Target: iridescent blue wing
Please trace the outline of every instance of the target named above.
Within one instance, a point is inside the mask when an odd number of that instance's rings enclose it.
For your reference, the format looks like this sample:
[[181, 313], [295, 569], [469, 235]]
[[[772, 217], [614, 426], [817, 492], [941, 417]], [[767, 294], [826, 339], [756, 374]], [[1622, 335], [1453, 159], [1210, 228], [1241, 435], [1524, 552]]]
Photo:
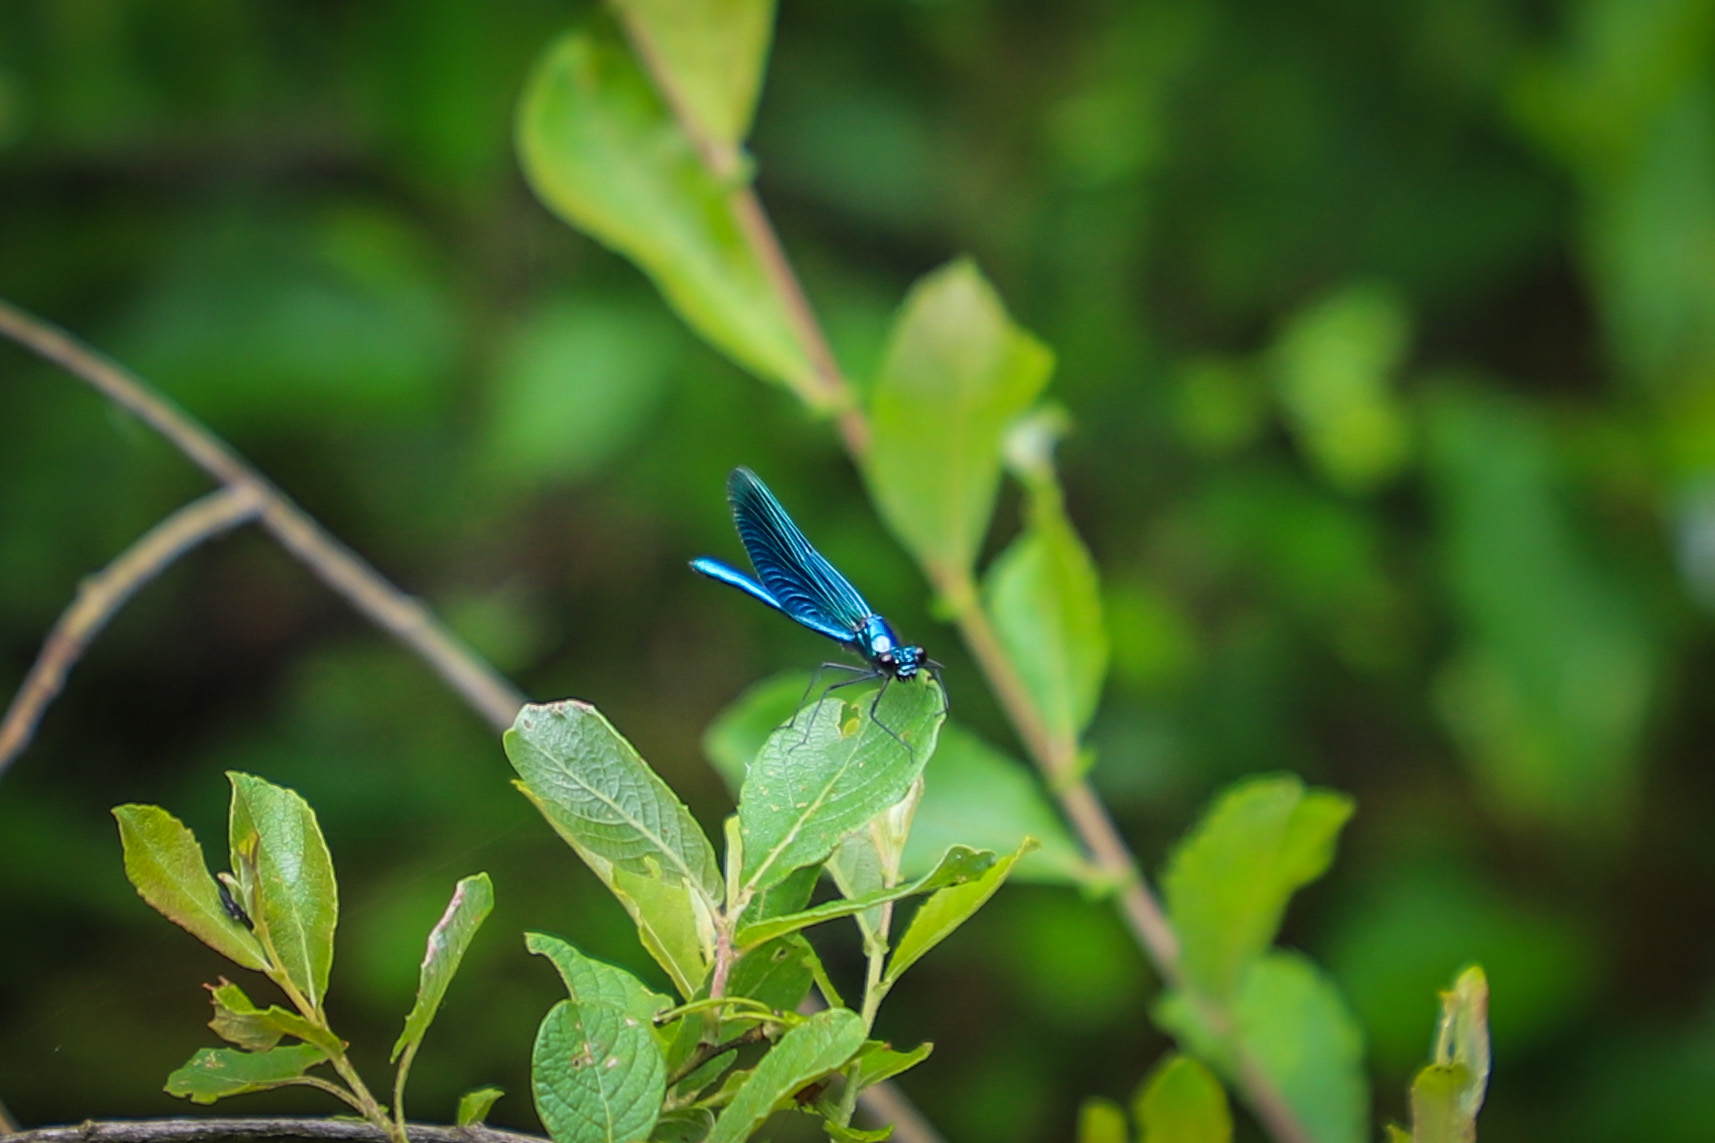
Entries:
[[777, 598], [753, 578], [723, 562], [709, 557], [700, 557], [689, 562], [692, 569], [710, 578], [737, 588], [773, 608], [796, 619], [820, 633], [838, 641], [850, 643], [855, 641], [855, 635], [850, 629], [812, 622], [783, 606]]
[[855, 588], [814, 549], [774, 496], [753, 472], [743, 467], [734, 470], [729, 479], [728, 490], [736, 527], [763, 588], [781, 610], [805, 626], [843, 642], [855, 643], [859, 626], [874, 613]]

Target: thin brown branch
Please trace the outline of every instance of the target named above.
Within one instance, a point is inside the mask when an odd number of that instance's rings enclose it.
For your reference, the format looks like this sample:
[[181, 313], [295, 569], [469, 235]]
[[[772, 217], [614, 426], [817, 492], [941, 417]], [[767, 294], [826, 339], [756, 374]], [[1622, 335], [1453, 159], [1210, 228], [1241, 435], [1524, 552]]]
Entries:
[[[367, 1123], [345, 1119], [241, 1117], [235, 1118], [191, 1118], [140, 1120], [89, 1121], [76, 1125], [47, 1127], [0, 1135], [2, 1143], [224, 1143], [247, 1140], [302, 1140], [344, 1143], [387, 1143], [386, 1133]], [[412, 1143], [548, 1143], [541, 1137], [480, 1126], [466, 1128], [413, 1124], [408, 1127]]]
[[413, 650], [497, 730], [509, 727], [525, 697], [435, 618], [419, 601], [403, 593], [360, 557], [339, 542], [219, 438], [130, 371], [54, 326], [0, 299], [0, 332], [83, 380], [144, 421], [221, 484], [257, 497], [259, 523], [319, 578], [372, 621]]
[[256, 516], [261, 502], [254, 488], [227, 486], [184, 506], [154, 526], [107, 567], [83, 581], [74, 600], [58, 620], [0, 723], [0, 776], [29, 744], [44, 712], [62, 688], [68, 674], [94, 638], [137, 591], [179, 557], [196, 546]]

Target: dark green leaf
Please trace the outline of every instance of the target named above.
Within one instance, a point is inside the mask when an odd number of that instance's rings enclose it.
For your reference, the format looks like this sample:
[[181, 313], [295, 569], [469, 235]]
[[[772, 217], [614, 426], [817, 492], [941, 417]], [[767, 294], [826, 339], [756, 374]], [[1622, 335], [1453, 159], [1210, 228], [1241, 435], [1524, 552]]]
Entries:
[[838, 1008], [825, 1010], [786, 1032], [750, 1074], [722, 1112], [708, 1138], [708, 1143], [743, 1143], [781, 1102], [790, 1099], [798, 1090], [843, 1066], [864, 1043], [863, 1020], [852, 1012]]
[[504, 1095], [504, 1091], [497, 1086], [489, 1085], [463, 1094], [460, 1098], [456, 1109], [455, 1124], [459, 1127], [469, 1127], [482, 1124], [496, 1101]]
[[239, 965], [260, 971], [266, 967], [266, 957], [254, 935], [229, 916], [221, 902], [217, 884], [208, 871], [200, 845], [187, 827], [158, 806], [130, 804], [113, 808], [120, 829], [126, 874], [141, 897], [157, 910]]
[[896, 320], [886, 356], [872, 393], [873, 444], [864, 470], [877, 503], [889, 526], [936, 580], [964, 576], [973, 565], [991, 517], [1001, 471], [1001, 440], [1007, 424], [1034, 402], [1053, 369], [1051, 351], [1012, 323], [995, 292], [971, 262], [957, 261], [936, 271], [915, 285]]
[[1155, 1069], [1139, 1091], [1134, 1104], [1134, 1114], [1141, 1132], [1140, 1143], [1231, 1143], [1233, 1124], [1225, 1092], [1220, 1083], [1205, 1065], [1194, 1058], [1174, 1053], [1165, 1058]]
[[790, 720], [808, 695], [809, 673], [790, 671], [772, 676], [749, 687], [728, 705], [707, 728], [702, 741], [704, 752], [735, 798], [742, 788], [747, 770], [770, 735]]
[[749, 894], [770, 887], [801, 867], [823, 863], [841, 839], [902, 799], [932, 753], [944, 711], [943, 693], [931, 679], [887, 686], [876, 711], [880, 726], [869, 716], [869, 698], [860, 697], [856, 708], [837, 698], [826, 698], [799, 714], [796, 725], [780, 728], [767, 740], [747, 774], [739, 802], [744, 854], [744, 887]]
[[664, 1114], [649, 1137], [649, 1143], [702, 1143], [712, 1128], [715, 1117], [713, 1112], [705, 1108], [698, 1107], [684, 1109]]
[[210, 1104], [223, 1097], [285, 1086], [328, 1057], [322, 1050], [310, 1044], [299, 1044], [260, 1052], [250, 1052], [233, 1049], [200, 1049], [188, 1063], [170, 1075], [164, 1089], [170, 1095], [188, 1098], [198, 1104]]
[[461, 879], [445, 912], [428, 937], [415, 1001], [389, 1059], [395, 1062], [408, 1046], [421, 1042], [474, 935], [493, 908], [493, 890], [489, 877], [485, 873]]
[[637, 263], [654, 281], [668, 301], [697, 332], [749, 370], [788, 387], [812, 404], [824, 400], [803, 346], [763, 264], [748, 241], [728, 183], [704, 166], [689, 138], [639, 68], [629, 48], [605, 30], [570, 33], [547, 50], [529, 79], [519, 111], [518, 140], [524, 169], [540, 199], [566, 219]]
[[[778, 1012], [794, 1011], [808, 993], [816, 975], [814, 964], [817, 955], [801, 936], [792, 935], [778, 938], [744, 953], [732, 971], [725, 995], [751, 998]], [[720, 1037], [724, 1041], [754, 1023], [755, 1019], [735, 1018], [723, 1022]]]
[[311, 1005], [319, 1010], [326, 993], [338, 915], [338, 896], [332, 860], [313, 811], [299, 794], [252, 775], [228, 772], [232, 788], [229, 830], [233, 871], [256, 908], [252, 915], [259, 937], [264, 931], [285, 975]]
[[1279, 776], [1246, 780], [1225, 791], [1174, 855], [1163, 882], [1169, 911], [1181, 941], [1181, 965], [1188, 982], [1215, 1003], [1224, 1004], [1234, 995], [1245, 972], [1271, 945], [1292, 892], [1324, 873], [1331, 860], [1338, 832], [1353, 810], [1350, 798], [1329, 791], [1307, 791], [1295, 776]]
[[968, 920], [1003, 884], [1015, 864], [1035, 847], [1034, 839], [1026, 838], [1016, 851], [996, 862], [982, 875], [967, 883], [940, 890], [928, 898], [916, 912], [888, 962], [884, 979], [890, 984], [898, 979], [904, 971]]
[[646, 1018], [640, 1019], [613, 1004], [596, 1002], [584, 1005], [568, 1000], [557, 1002], [540, 1025], [532, 1057], [532, 1086], [538, 1115], [556, 1143], [633, 1143], [648, 1136], [657, 1121], [665, 1093], [665, 1063]]
[[774, 12], [773, 0], [614, 0], [614, 6], [625, 20], [633, 40], [649, 45], [644, 57], [650, 60], [657, 81], [673, 92], [675, 109], [692, 119], [698, 131], [726, 145], [739, 144], [747, 133], [762, 79]]

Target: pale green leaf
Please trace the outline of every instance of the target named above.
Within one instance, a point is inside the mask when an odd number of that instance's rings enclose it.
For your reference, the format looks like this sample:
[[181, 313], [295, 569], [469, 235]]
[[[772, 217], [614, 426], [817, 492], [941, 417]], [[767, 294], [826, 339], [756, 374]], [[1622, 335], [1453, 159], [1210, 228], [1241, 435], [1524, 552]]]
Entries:
[[793, 390], [812, 404], [825, 400], [788, 312], [746, 236], [730, 184], [704, 166], [692, 142], [638, 66], [628, 46], [605, 29], [572, 32], [548, 47], [527, 83], [518, 117], [518, 144], [525, 172], [540, 198], [561, 216], [641, 266], [689, 326], [744, 367]]
[[1035, 847], [1035, 840], [1027, 837], [1017, 850], [996, 862], [982, 875], [967, 883], [940, 890], [928, 898], [917, 911], [893, 952], [887, 965], [884, 979], [890, 986], [904, 971], [968, 920], [1002, 885], [1015, 864]]
[[552, 1008], [539, 1027], [532, 1058], [532, 1088], [538, 1115], [556, 1143], [633, 1143], [648, 1136], [657, 1121], [665, 1093], [665, 1062], [646, 1018], [641, 1019], [610, 1003], [581, 1004], [564, 999]]
[[1001, 440], [1007, 424], [1036, 400], [1052, 370], [1052, 354], [1046, 347], [1013, 324], [995, 292], [971, 262], [957, 261], [932, 273], [913, 288], [895, 322], [882, 368], [872, 390], [872, 446], [864, 469], [877, 504], [891, 529], [936, 579], [963, 576], [973, 565], [990, 521], [1001, 474]]
[[1463, 1068], [1465, 1083], [1458, 1093], [1458, 1113], [1471, 1122], [1474, 1135], [1474, 1120], [1484, 1101], [1491, 1065], [1488, 1013], [1489, 991], [1485, 973], [1481, 967], [1471, 966], [1461, 972], [1452, 989], [1440, 994], [1441, 1010], [1434, 1053], [1435, 1065]]
[[1097, 1096], [1085, 1100], [1079, 1110], [1077, 1134], [1077, 1143], [1128, 1143], [1129, 1133], [1124, 1111], [1112, 1101]]
[[1359, 1143], [1368, 1138], [1369, 1101], [1361, 1031], [1332, 984], [1309, 961], [1295, 953], [1275, 951], [1254, 964], [1246, 974], [1233, 1007], [1231, 1025], [1223, 1034], [1210, 1026], [1197, 1006], [1180, 993], [1169, 994], [1157, 1007], [1157, 1021], [1233, 1080], [1240, 1058], [1263, 1075], [1281, 1095], [1315, 1143]]
[[333, 863], [313, 810], [299, 794], [250, 774], [228, 772], [232, 788], [229, 829], [233, 870], [255, 910], [252, 916], [259, 936], [265, 932], [285, 974], [311, 1005], [319, 1009], [325, 996], [333, 957], [338, 900]]
[[723, 144], [738, 144], [747, 134], [761, 84], [774, 12], [773, 0], [614, 0], [613, 5], [624, 19], [634, 42], [648, 44], [646, 53], [658, 82], [673, 90], [675, 107], [693, 119], [696, 129]]
[[831, 1120], [823, 1120], [822, 1126], [832, 1143], [883, 1143], [892, 1137], [895, 1125], [887, 1124], [875, 1129], [863, 1129], [843, 1126]]
[[1412, 1134], [1393, 1124], [1388, 1124], [1385, 1129], [1387, 1134], [1386, 1143], [1415, 1143]]
[[233, 1049], [199, 1049], [189, 1062], [170, 1075], [164, 1089], [170, 1095], [187, 1098], [198, 1104], [210, 1104], [223, 1097], [271, 1089], [290, 1084], [308, 1069], [327, 1060], [326, 1052], [310, 1044], [299, 1044], [258, 1052], [250, 1052]]
[[1157, 1066], [1139, 1091], [1134, 1104], [1134, 1112], [1141, 1134], [1140, 1143], [1230, 1143], [1233, 1133], [1233, 1123], [1225, 1091], [1211, 1071], [1197, 1059], [1174, 1053]]
[[742, 788], [746, 772], [769, 736], [790, 720], [807, 697], [811, 676], [807, 671], [788, 671], [770, 677], [750, 686], [728, 705], [709, 725], [702, 739], [704, 752], [735, 798]]
[[976, 851], [964, 846], [955, 846], [944, 855], [942, 861], [927, 875], [910, 883], [872, 891], [859, 897], [836, 900], [801, 912], [773, 918], [741, 928], [734, 942], [741, 948], [750, 948], [783, 935], [830, 920], [863, 912], [882, 904], [979, 880], [996, 865], [995, 855], [987, 851]]
[[1349, 797], [1328, 791], [1306, 790], [1298, 778], [1288, 775], [1246, 780], [1226, 790], [1175, 853], [1163, 881], [1168, 908], [1181, 942], [1181, 967], [1189, 984], [1215, 1003], [1227, 1003], [1236, 992], [1245, 971], [1270, 947], [1292, 892], [1323, 874], [1331, 861], [1338, 832], [1353, 810]]
[[778, 1105], [808, 1084], [842, 1067], [863, 1044], [865, 1037], [863, 1022], [855, 1013], [842, 1009], [827, 1009], [786, 1032], [750, 1074], [717, 1119], [706, 1143], [743, 1143]]
[[1387, 289], [1372, 284], [1348, 287], [1293, 316], [1273, 351], [1279, 396], [1299, 445], [1330, 482], [1345, 491], [1367, 492], [1395, 475], [1409, 457], [1411, 425], [1394, 387], [1394, 375], [1409, 349], [1410, 317], [1401, 299]]
[[799, 713], [796, 724], [781, 727], [767, 740], [746, 776], [739, 803], [744, 853], [744, 887], [750, 894], [778, 883], [797, 869], [825, 861], [840, 840], [904, 798], [934, 750], [938, 730], [944, 715], [944, 696], [939, 685], [925, 675], [920, 681], [887, 685], [871, 718], [869, 696], [858, 696], [856, 707], [832, 696]]
[[914, 1067], [928, 1057], [933, 1050], [933, 1043], [926, 1042], [908, 1052], [897, 1051], [884, 1041], [868, 1040], [853, 1060], [854, 1067], [849, 1080], [859, 1090], [890, 1079]]
[[1099, 583], [1092, 559], [1065, 514], [1059, 489], [1050, 474], [1033, 483], [1026, 530], [995, 560], [984, 580], [985, 603], [1002, 643], [1054, 738], [1075, 740], [1087, 726], [1096, 709], [1108, 661], [1108, 639], [1102, 612]]
[[909, 877], [927, 873], [950, 845], [961, 844], [1005, 854], [1014, 851], [1026, 836], [1037, 838], [1041, 846], [1034, 856], [1012, 874], [1018, 881], [1090, 884], [1098, 874], [1083, 855], [1039, 781], [1027, 767], [1000, 752], [951, 719], [942, 728], [935, 753], [924, 771], [924, 793], [914, 816], [901, 870]]
[[643, 982], [625, 970], [587, 956], [565, 941], [546, 934], [532, 932], [526, 934], [526, 950], [549, 959], [561, 976], [571, 1000], [580, 1006], [606, 1003], [647, 1024], [658, 1013], [671, 1005], [669, 998], [653, 991]]
[[456, 1126], [463, 1128], [482, 1124], [496, 1101], [504, 1095], [504, 1090], [497, 1086], [489, 1085], [465, 1093], [461, 1096], [457, 1105], [455, 1120]]
[[129, 804], [112, 809], [120, 830], [127, 876], [145, 902], [225, 956], [244, 967], [261, 971], [267, 966], [264, 952], [253, 934], [228, 915], [220, 899], [217, 884], [207, 868], [201, 847], [187, 826], [158, 806]]
[[1412, 1137], [1416, 1143], [1474, 1143], [1476, 1136], [1474, 1119], [1461, 1113], [1460, 1106], [1461, 1094], [1470, 1087], [1472, 1076], [1463, 1065], [1430, 1065], [1419, 1071], [1411, 1086]]
[[415, 1001], [389, 1059], [395, 1061], [410, 1046], [421, 1042], [471, 941], [493, 907], [493, 889], [489, 877], [484, 873], [465, 878], [458, 882], [449, 904], [427, 939]]

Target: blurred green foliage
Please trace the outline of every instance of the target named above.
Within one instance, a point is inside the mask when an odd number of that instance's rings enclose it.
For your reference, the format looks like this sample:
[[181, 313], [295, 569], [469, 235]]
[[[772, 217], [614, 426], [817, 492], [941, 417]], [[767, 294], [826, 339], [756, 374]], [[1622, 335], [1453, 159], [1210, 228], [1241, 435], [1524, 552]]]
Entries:
[[[1493, 988], [1494, 1071], [1484, 1139], [1702, 1140], [1715, 1105], [1715, 850], [1709, 617], [1715, 582], [1715, 8], [1702, 0], [1461, 0], [1023, 4], [984, 0], [783, 6], [751, 144], [762, 194], [850, 373], [885, 377], [885, 326], [909, 283], [955, 254], [970, 253], [1017, 320], [1055, 350], [1057, 395], [1075, 426], [1057, 456], [1069, 512], [1101, 572], [1112, 670], [1092, 725], [1096, 778], [1153, 873], [1214, 789], [1237, 775], [1290, 768], [1356, 799], [1336, 863], [1288, 916], [1284, 939], [1326, 964], [1363, 1026], [1382, 1115], [1402, 1122], [1404, 1085], [1425, 1057], [1437, 989], [1479, 959]], [[1006, 729], [838, 452], [832, 433], [680, 331], [637, 272], [538, 206], [513, 159], [511, 117], [532, 59], [587, 7], [530, 0], [344, 4], [19, 0], [0, 9], [0, 294], [74, 329], [150, 375], [538, 695], [595, 701], [710, 826], [732, 803], [698, 746], [713, 713], [762, 675], [823, 655], [819, 640], [688, 575], [686, 556], [731, 548], [721, 480], [745, 462], [783, 493], [826, 554], [943, 662], [961, 721], [1010, 750]], [[498, 743], [433, 680], [255, 534], [196, 552], [141, 595], [100, 640], [0, 792], [0, 1096], [25, 1123], [175, 1113], [160, 1078], [208, 1037], [192, 994], [221, 964], [153, 917], [125, 884], [107, 807], [128, 800], [172, 805], [201, 836], [221, 833], [220, 770], [248, 769], [315, 803], [342, 876], [335, 1019], [356, 1043], [386, 1044], [413, 992], [415, 954], [457, 874], [485, 867], [499, 888], [489, 934], [542, 928], [657, 981], [623, 912], [508, 787]], [[1011, 888], [899, 986], [882, 1031], [938, 1051], [906, 1087], [952, 1138], [1066, 1138], [1087, 1095], [1127, 1100], [1166, 1042], [1140, 1016], [1154, 986], [1112, 917], [1060, 887]], [[79, 580], [203, 485], [182, 460], [62, 375], [0, 349], [0, 689], [15, 684]], [[525, 1092], [531, 1028], [557, 997], [513, 942], [477, 940], [436, 1027], [443, 1044], [415, 1069], [413, 1113], [450, 1120], [457, 1094], [486, 1079]], [[531, 1127], [527, 1101], [508, 1095], [490, 1121]]]

